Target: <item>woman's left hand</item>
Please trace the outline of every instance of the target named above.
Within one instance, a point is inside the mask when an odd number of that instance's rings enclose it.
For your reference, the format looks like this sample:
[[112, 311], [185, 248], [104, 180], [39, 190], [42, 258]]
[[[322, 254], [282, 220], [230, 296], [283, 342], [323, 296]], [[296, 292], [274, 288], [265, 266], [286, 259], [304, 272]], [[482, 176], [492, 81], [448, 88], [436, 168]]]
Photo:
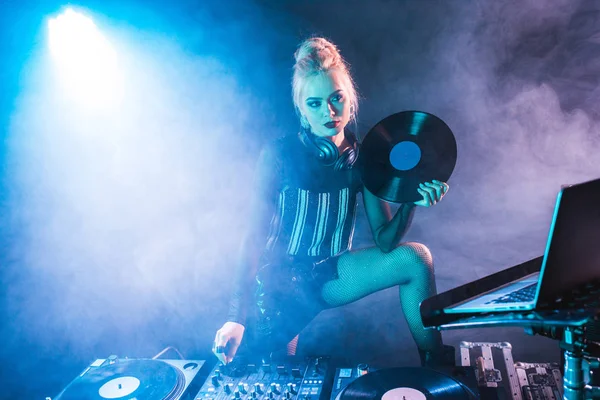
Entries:
[[414, 202], [415, 205], [420, 206], [429, 207], [435, 204], [440, 201], [449, 190], [449, 186], [447, 183], [435, 180], [419, 184], [419, 188], [416, 189], [423, 197], [423, 199], [418, 201]]

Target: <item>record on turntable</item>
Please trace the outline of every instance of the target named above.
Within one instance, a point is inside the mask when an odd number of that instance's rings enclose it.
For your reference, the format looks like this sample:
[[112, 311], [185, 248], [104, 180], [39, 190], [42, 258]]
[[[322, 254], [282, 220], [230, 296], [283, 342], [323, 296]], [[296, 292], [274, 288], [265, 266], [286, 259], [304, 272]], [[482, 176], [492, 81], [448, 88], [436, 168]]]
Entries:
[[399, 368], [381, 369], [362, 376], [355, 380], [343, 389], [338, 396], [338, 400], [462, 400], [473, 399], [478, 396], [465, 385], [458, 380], [440, 371], [427, 368], [405, 367], [397, 367]]
[[454, 135], [444, 121], [430, 113], [419, 111], [403, 111], [389, 116], [377, 123], [367, 134], [361, 145], [360, 152], [363, 183], [368, 190], [376, 196], [386, 201], [394, 203], [411, 203], [423, 199], [417, 190], [419, 184], [436, 180], [447, 183], [455, 167], [457, 158], [457, 145]]
[[194, 370], [195, 375], [201, 364], [194, 362], [189, 362], [180, 368], [176, 364], [160, 360], [148, 359], [121, 359], [112, 363], [104, 363], [98, 366], [93, 364], [74, 380], [57, 396], [55, 400], [98, 400], [111, 399], [122, 400], [131, 399], [166, 400], [178, 400], [190, 382], [189, 370]]

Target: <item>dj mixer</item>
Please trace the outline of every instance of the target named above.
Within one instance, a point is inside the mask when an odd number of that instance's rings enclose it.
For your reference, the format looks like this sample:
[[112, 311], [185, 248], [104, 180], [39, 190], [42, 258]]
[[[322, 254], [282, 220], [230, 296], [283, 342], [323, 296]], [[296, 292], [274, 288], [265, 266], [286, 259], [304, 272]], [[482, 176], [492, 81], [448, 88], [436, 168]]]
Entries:
[[327, 384], [330, 380], [329, 358], [325, 357], [316, 357], [302, 358], [289, 357], [277, 362], [239, 358], [227, 365], [215, 365], [210, 375], [195, 398], [199, 400], [316, 400], [321, 399], [328, 390]]

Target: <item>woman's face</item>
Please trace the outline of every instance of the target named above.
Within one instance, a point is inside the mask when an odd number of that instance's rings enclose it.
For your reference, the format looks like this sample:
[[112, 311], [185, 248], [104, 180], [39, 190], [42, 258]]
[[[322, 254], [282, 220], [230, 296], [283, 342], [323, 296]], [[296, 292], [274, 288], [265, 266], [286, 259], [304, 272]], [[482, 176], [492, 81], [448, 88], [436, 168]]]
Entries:
[[335, 70], [329, 72], [316, 75], [308, 78], [303, 89], [301, 99], [300, 110], [302, 114], [310, 124], [311, 130], [316, 136], [327, 137], [334, 136], [343, 131], [351, 117], [349, 100], [347, 99], [341, 73]]

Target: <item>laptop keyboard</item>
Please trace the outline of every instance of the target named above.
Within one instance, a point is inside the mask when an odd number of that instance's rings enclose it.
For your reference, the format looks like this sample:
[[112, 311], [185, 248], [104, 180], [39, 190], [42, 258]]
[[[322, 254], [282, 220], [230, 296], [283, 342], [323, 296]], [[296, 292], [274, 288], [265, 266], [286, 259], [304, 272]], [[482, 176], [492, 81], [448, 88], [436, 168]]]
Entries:
[[499, 298], [493, 300], [484, 304], [500, 304], [507, 303], [526, 302], [533, 301], [535, 296], [537, 285], [537, 281], [516, 291], [510, 293]]

